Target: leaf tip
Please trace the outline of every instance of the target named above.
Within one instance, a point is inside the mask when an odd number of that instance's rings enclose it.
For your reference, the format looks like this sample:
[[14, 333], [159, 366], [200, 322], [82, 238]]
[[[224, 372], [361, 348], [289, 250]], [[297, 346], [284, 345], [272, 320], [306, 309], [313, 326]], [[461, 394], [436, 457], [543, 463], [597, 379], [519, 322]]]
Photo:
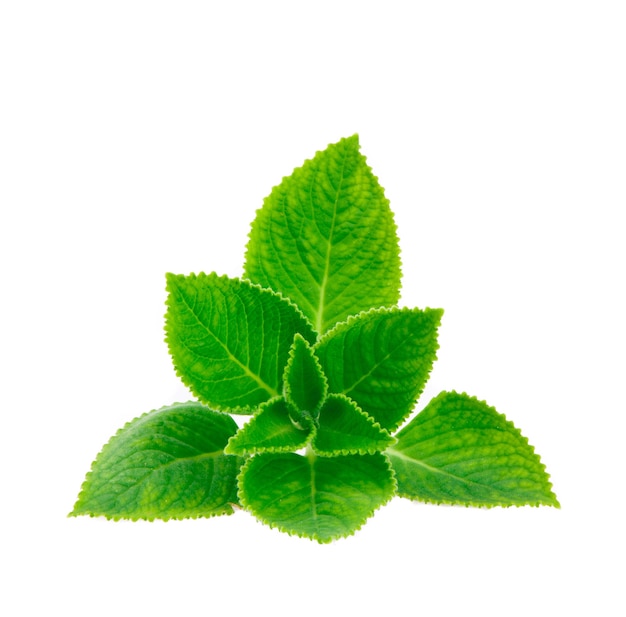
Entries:
[[346, 144], [352, 145], [356, 146], [356, 149], [359, 149], [360, 145], [359, 134], [355, 133], [351, 135], [340, 140], [340, 141], [345, 143]]
[[179, 281], [184, 278], [184, 275], [172, 273], [173, 272], [166, 272], [165, 276], [166, 284], [166, 290], [170, 291], [175, 285]]

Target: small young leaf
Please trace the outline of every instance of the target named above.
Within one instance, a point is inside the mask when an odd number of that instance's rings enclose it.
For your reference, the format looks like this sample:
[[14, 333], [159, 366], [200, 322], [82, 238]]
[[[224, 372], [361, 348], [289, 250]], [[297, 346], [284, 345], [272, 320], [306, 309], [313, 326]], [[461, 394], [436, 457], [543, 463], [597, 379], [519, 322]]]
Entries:
[[261, 403], [282, 393], [282, 376], [294, 335], [299, 332], [305, 339], [313, 341], [315, 336], [309, 323], [294, 305], [273, 292], [241, 280], [202, 274], [186, 276], [167, 274], [168, 298], [166, 320], [166, 338], [177, 373], [196, 396], [213, 408], [234, 413], [250, 413]]
[[297, 334], [294, 339], [285, 371], [284, 382], [285, 398], [291, 409], [291, 415], [297, 423], [308, 424], [308, 419], [316, 419], [319, 414], [319, 409], [327, 393], [327, 381], [312, 348], [301, 335]]
[[190, 402], [174, 405], [150, 412], [130, 422], [115, 435], [104, 447], [93, 463], [71, 515], [103, 516], [114, 519], [177, 519], [214, 516], [233, 513], [232, 503], [236, 503], [236, 480], [243, 459], [237, 456], [228, 456], [223, 453], [224, 446], [237, 429], [237, 425], [230, 416], [213, 411], [198, 403]]
[[436, 356], [437, 345], [437, 331], [443, 311], [439, 309], [413, 309], [383, 308], [370, 310], [339, 324], [320, 339], [314, 349], [328, 380], [330, 392], [344, 394], [354, 400], [362, 410], [372, 417], [384, 428], [391, 431], [398, 427], [411, 411], [427, 380]]
[[442, 392], [397, 435], [398, 443], [387, 451], [396, 474], [399, 495], [411, 499], [429, 502], [478, 506], [547, 505], [559, 507], [544, 467], [525, 437], [501, 414], [485, 403], [467, 395], [454, 392]]
[[317, 457], [313, 454], [306, 456], [291, 454], [260, 454], [249, 459], [243, 468], [239, 480], [241, 504], [263, 522], [282, 531], [326, 543], [334, 539], [351, 535], [382, 505], [394, 495], [395, 483], [388, 459], [383, 454], [342, 456], [329, 458]]
[[365, 413], [350, 399], [344, 395], [330, 394], [326, 400], [319, 414], [319, 425], [311, 443], [316, 454], [327, 456], [336, 456], [342, 454], [371, 454], [375, 452], [384, 450], [396, 441], [393, 437], [369, 416]]
[[244, 455], [268, 452], [292, 452], [304, 447], [309, 440], [313, 429], [312, 425], [304, 429], [298, 428], [292, 423], [286, 401], [282, 397], [273, 399], [261, 405], [258, 413], [229, 440], [225, 453]]
[[329, 146], [283, 180], [265, 200], [252, 225], [243, 274], [253, 282], [280, 292], [298, 305], [320, 334], [349, 316], [374, 307], [394, 305], [398, 302], [401, 276], [398, 242], [395, 225], [388, 201], [365, 159], [359, 152], [358, 136], [354, 135]]

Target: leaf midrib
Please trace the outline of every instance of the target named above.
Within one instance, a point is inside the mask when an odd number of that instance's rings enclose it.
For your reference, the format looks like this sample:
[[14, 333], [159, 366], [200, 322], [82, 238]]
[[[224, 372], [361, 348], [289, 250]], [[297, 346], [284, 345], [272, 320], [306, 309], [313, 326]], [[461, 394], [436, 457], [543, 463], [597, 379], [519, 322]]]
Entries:
[[[253, 373], [247, 365], [241, 362], [219, 338], [211, 330], [206, 324], [201, 321], [184, 294], [181, 294], [182, 300], [199, 325], [204, 329], [209, 336], [221, 346], [231, 360], [243, 369], [244, 373], [255, 381], [258, 385], [269, 393], [272, 397], [279, 396], [279, 392], [264, 381], [260, 376]], [[180, 341], [189, 351], [193, 353], [193, 350], [189, 348], [185, 341]]]
[[318, 522], [318, 518], [316, 498], [317, 491], [315, 482], [316, 480], [315, 468], [316, 456], [309, 447], [306, 457], [310, 467], [311, 495], [310, 499], [311, 511], [311, 515], [316, 532], [319, 533]]
[[[109, 485], [121, 474], [133, 469], [145, 469], [146, 473], [139, 479], [135, 482], [123, 489], [120, 493], [116, 493], [116, 498], [140, 486], [148, 480], [154, 474], [166, 468], [176, 464], [187, 464], [196, 463], [206, 459], [214, 459], [222, 456], [226, 456], [222, 450], [217, 450], [210, 452], [205, 452], [196, 455], [185, 457], [178, 457], [171, 455], [173, 459], [155, 467], [144, 467], [139, 465], [128, 467], [123, 466], [112, 475], [106, 478], [106, 481], [100, 485], [101, 491], [94, 491], [94, 495], [106, 493], [103, 489]], [[152, 451], [163, 453], [163, 450], [149, 449], [141, 450], [141, 454]], [[123, 463], [124, 459], [122, 459], [110, 467], [114, 468]]]
[[432, 473], [439, 474], [465, 484], [478, 486], [484, 488], [486, 488], [500, 496], [504, 499], [508, 499], [510, 495], [491, 485], [464, 478], [438, 468], [433, 467], [422, 461], [406, 455], [399, 451], [389, 447], [384, 453], [390, 456], [398, 458], [411, 464], [413, 464], [421, 467]]
[[[324, 272], [320, 286], [319, 302], [315, 325], [318, 333], [323, 333], [323, 315], [326, 298], [326, 288], [328, 283], [330, 266], [330, 258], [332, 250], [332, 243], [337, 215], [337, 210], [339, 198], [344, 180], [344, 174], [347, 154], [344, 154], [342, 164], [339, 184], [336, 193], [336, 197], [333, 206], [333, 213], [330, 231], [328, 238]], [[311, 209], [315, 210], [313, 203], [311, 203]]]
[[374, 363], [370, 370], [343, 389], [340, 393], [346, 396], [360, 384], [367, 379], [385, 363], [391, 357], [402, 347], [407, 343], [407, 339], [400, 341], [397, 345], [384, 354], [378, 361]]

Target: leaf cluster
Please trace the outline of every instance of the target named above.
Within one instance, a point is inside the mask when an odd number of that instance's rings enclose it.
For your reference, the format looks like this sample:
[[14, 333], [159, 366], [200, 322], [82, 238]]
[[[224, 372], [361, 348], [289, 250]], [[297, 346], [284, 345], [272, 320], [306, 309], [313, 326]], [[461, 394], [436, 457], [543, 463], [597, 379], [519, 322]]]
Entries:
[[[329, 146], [276, 185], [255, 215], [246, 252], [243, 278], [231, 278], [215, 274], [167, 275], [166, 341], [176, 372], [199, 400], [171, 405], [141, 416], [123, 427], [98, 454], [71, 514], [101, 515], [114, 519], [175, 519], [229, 514], [242, 507], [263, 522], [282, 531], [324, 543], [352, 534], [381, 506], [396, 495], [419, 501], [477, 506], [558, 505], [543, 464], [517, 428], [487, 404], [465, 394], [442, 392], [407, 424], [436, 359], [438, 330], [444, 312], [440, 309], [399, 308], [401, 269], [396, 225], [383, 191], [361, 153], [356, 135]], [[251, 416], [240, 429], [231, 415]]]

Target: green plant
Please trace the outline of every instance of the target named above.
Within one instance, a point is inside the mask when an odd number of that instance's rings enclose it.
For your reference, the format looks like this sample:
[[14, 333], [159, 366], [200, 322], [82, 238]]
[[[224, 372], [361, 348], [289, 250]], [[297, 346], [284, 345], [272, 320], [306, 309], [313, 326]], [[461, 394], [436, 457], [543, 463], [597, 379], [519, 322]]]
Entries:
[[[288, 533], [327, 542], [354, 533], [376, 509], [396, 495], [418, 501], [477, 506], [559, 505], [542, 463], [520, 431], [487, 404], [465, 394], [442, 392], [398, 432], [421, 394], [436, 356], [441, 310], [398, 308], [401, 272], [396, 229], [387, 199], [359, 150], [357, 135], [329, 146], [283, 180], [266, 199], [251, 227], [242, 280], [213, 274], [167, 275], [166, 341], [177, 373], [200, 401], [176, 404], [148, 413], [130, 422], [109, 441], [94, 461], [71, 515], [101, 515], [114, 519], [181, 519], [229, 514], [241, 506], [263, 522]], [[230, 414], [253, 415], [240, 430]]]

